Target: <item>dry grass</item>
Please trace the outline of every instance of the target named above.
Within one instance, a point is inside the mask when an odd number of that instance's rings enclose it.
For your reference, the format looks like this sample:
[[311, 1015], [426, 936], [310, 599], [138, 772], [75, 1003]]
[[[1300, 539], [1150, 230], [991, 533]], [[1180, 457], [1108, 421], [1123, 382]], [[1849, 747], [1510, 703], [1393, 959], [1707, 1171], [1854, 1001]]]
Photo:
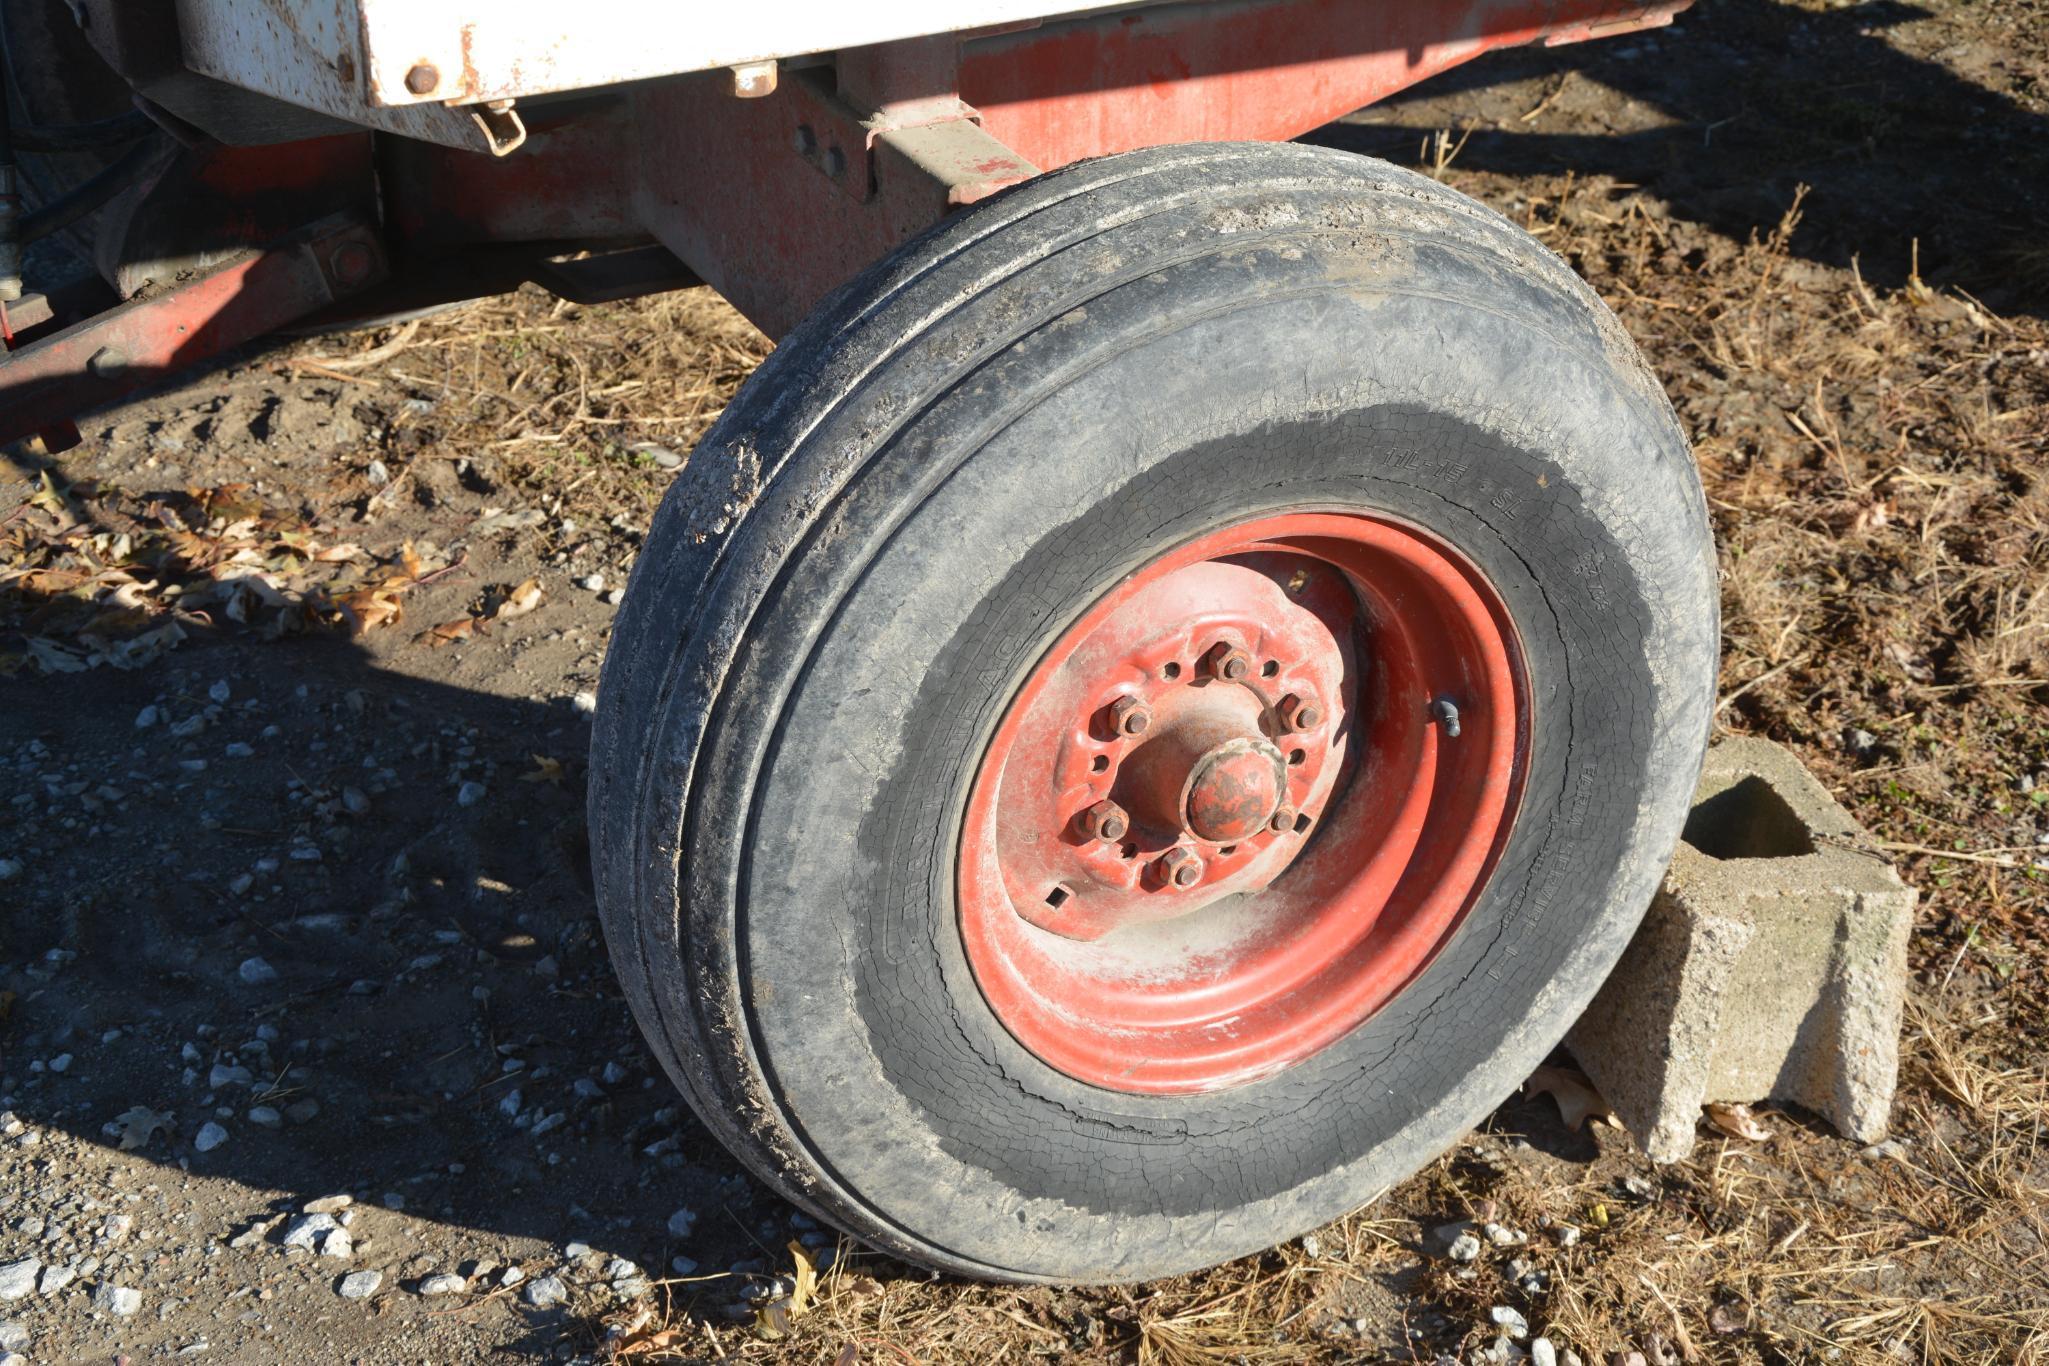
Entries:
[[644, 529], [672, 476], [653, 448], [685, 456], [717, 418], [732, 394], [772, 348], [764, 336], [708, 290], [691, 290], [613, 305], [581, 306], [555, 300], [530, 287], [514, 295], [485, 300], [358, 340], [356, 351], [378, 359], [360, 370], [331, 342], [309, 343], [282, 363], [318, 374], [338, 370], [356, 382], [434, 399], [432, 418], [399, 416], [383, 437], [386, 463], [438, 458], [485, 461], [497, 479], [529, 495], [551, 515]]
[[[2049, 765], [2049, 553], [2041, 472], [2049, 455], [2049, 331], [1919, 283], [1888, 293], [1790, 254], [1802, 203], [1747, 243], [1713, 238], [1627, 187], [1568, 179], [1539, 185], [1462, 176], [1439, 147], [1437, 173], [1521, 215], [1603, 291], [1653, 357], [1695, 439], [1724, 557], [1724, 725], [1790, 742], [1908, 861], [1925, 892], [1894, 1149], [1866, 1156], [1805, 1117], [1768, 1114], [1769, 1144], [1707, 1138], [1694, 1161], [1654, 1172], [1611, 1130], [1583, 1161], [1536, 1160], [1502, 1113], [1488, 1131], [1369, 1208], [1292, 1245], [1211, 1272], [1139, 1288], [1101, 1291], [1020, 1290], [928, 1280], [850, 1246], [790, 1338], [771, 1340], [725, 1316], [731, 1282], [667, 1286], [668, 1357], [746, 1361], [1019, 1361], [1068, 1357], [1181, 1366], [1224, 1362], [1406, 1360], [1480, 1350], [1490, 1305], [1517, 1305], [1537, 1329], [1594, 1362], [1631, 1349], [1656, 1362], [2049, 1362], [2049, 1156], [2041, 1144], [2049, 1075], [2041, 1042], [2043, 877], [2029, 865], [2037, 806], [2015, 784]], [[560, 386], [548, 434], [492, 399], [497, 439], [541, 489], [573, 472], [567, 458], [652, 431], [700, 430], [761, 347], [711, 300], [617, 310], [575, 364], [559, 332], [531, 344]], [[1532, 1230], [1530, 1244], [1488, 1256], [1471, 1276], [1418, 1252], [1428, 1227], [1465, 1215]], [[667, 357], [694, 355], [719, 368], [682, 386], [673, 423], [649, 397]], [[602, 407], [584, 373], [643, 376], [643, 387]], [[1385, 1321], [1393, 1304], [1414, 1334], [1406, 1343], [1354, 1332], [1354, 1317]], [[696, 344], [667, 335], [678, 308], [707, 332]], [[1574, 1248], [1540, 1231], [1568, 1224], [1586, 1231]], [[593, 349], [639, 369], [593, 364]]]

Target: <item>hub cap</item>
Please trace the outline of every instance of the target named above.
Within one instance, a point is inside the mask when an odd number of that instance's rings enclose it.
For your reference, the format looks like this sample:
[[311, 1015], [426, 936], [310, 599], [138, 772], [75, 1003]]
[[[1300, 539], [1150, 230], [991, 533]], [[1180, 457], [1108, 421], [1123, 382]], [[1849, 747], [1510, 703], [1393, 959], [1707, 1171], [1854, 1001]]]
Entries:
[[957, 883], [964, 949], [985, 998], [1018, 1042], [1053, 1067], [1104, 1088], [1157, 1094], [1216, 1089], [1270, 1073], [1321, 1049], [1372, 1013], [1428, 963], [1484, 884], [1514, 812], [1528, 730], [1520, 664], [1506, 610], [1478, 572], [1435, 537], [1386, 519], [1303, 512], [1251, 522], [1187, 545], [1132, 574], [1064, 634], [1028, 676], [994, 734], [969, 794]]

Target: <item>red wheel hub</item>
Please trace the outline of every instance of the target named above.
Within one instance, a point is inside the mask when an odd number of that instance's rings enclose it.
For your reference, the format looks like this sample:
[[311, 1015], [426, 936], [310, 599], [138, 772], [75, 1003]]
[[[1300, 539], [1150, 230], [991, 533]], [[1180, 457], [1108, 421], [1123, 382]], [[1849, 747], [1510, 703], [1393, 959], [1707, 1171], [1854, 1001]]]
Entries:
[[960, 923], [967, 957], [988, 1003], [1023, 1046], [1062, 1072], [1110, 1089], [1155, 1093], [1197, 1092], [1252, 1080], [1308, 1056], [1359, 1024], [1425, 966], [1485, 883], [1514, 813], [1528, 734], [1526, 693], [1512, 626], [1499, 597], [1471, 565], [1432, 535], [1389, 520], [1352, 514], [1300, 513], [1262, 519], [1202, 538], [1143, 567], [1100, 601], [1055, 644], [1023, 683], [992, 739], [969, 796], [959, 864]]

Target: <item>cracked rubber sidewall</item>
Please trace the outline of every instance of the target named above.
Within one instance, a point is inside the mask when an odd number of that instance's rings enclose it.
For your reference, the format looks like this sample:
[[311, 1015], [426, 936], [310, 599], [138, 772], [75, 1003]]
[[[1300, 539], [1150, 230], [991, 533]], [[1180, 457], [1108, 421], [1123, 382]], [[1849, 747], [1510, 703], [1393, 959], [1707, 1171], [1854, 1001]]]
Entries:
[[[1112, 1281], [1169, 1275], [1263, 1248], [1346, 1212], [1427, 1162], [1513, 1089], [1565, 1031], [1622, 951], [1677, 837], [1705, 743], [1716, 658], [1713, 563], [1698, 479], [1669, 407], [1608, 314], [1553, 256], [1464, 199], [1392, 168], [1312, 148], [1167, 148], [1068, 169], [955, 220], [856, 283], [775, 356], [692, 459], [638, 563], [601, 694], [590, 803], [601, 904], [622, 978], [653, 1044], [711, 1128], [787, 1197], [897, 1254], [954, 1272], [1016, 1280]], [[1324, 1053], [1266, 1080], [1200, 1097], [1105, 1093], [1060, 1075], [1017, 1046], [980, 1000], [960, 950], [952, 894], [957, 829], [980, 749], [1033, 661], [1119, 575], [1206, 530], [1274, 511], [1351, 507], [1415, 521], [1472, 558], [1506, 602], [1523, 641], [1534, 719], [1522, 812], [1489, 886], [1438, 960], [1381, 1012]], [[1010, 274], [996, 220], [1048, 247]]]
[[[1658, 700], [1643, 645], [1657, 630], [1614, 529], [1590, 514], [1560, 459], [1502, 430], [1501, 414], [1422, 397], [1475, 347], [1513, 355], [1533, 340], [1495, 317], [1418, 298], [1376, 300], [1371, 310], [1333, 310], [1318, 296], [1229, 315], [1126, 352], [994, 435], [898, 527], [841, 609], [789, 702], [757, 801], [752, 863], [743, 956], [765, 1076], [809, 1150], [827, 1157], [837, 1180], [963, 1260], [1084, 1281], [1157, 1274], [1270, 1244], [1372, 1195], [1372, 1187], [1338, 1173], [1386, 1168], [1382, 1154], [1473, 1076], [1498, 1098], [1525, 1075], [1496, 1054], [1524, 1029], [1543, 987], [1601, 924], [1647, 796]], [[1271, 1078], [1202, 1097], [1144, 1097], [1104, 1092], [1051, 1070], [1013, 1041], [980, 998], [960, 948], [953, 889], [960, 815], [985, 741], [1032, 662], [1092, 599], [1144, 561], [1224, 524], [1303, 507], [1372, 510], [1426, 527], [1467, 553], [1506, 600], [1523, 643], [1535, 719], [1524, 805], [1494, 876], [1443, 954], [1398, 998], [1337, 1044]], [[1248, 346], [1277, 360], [1313, 311], [1324, 343], [1345, 347], [1345, 311], [1410, 379], [1350, 391], [1411, 392], [1406, 400], [1277, 418], [1267, 366], [1208, 372], [1201, 358]], [[1432, 336], [1436, 365], [1385, 337]], [[1554, 382], [1576, 367], [1561, 357], [1548, 367]], [[980, 392], [1015, 393], [1012, 373]], [[971, 432], [966, 412], [943, 419]]]

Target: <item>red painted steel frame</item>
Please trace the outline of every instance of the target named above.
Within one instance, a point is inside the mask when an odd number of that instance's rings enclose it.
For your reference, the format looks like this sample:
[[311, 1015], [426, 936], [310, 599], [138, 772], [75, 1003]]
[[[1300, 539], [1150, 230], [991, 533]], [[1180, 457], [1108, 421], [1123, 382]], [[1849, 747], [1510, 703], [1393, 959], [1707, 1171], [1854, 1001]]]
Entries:
[[[1691, 0], [1219, 0], [1093, 16], [963, 41], [950, 61], [933, 61], [928, 39], [919, 60], [887, 64], [866, 54], [841, 54], [842, 67], [858, 62], [861, 82], [823, 95], [806, 80], [787, 81], [768, 99], [732, 100], [721, 81], [696, 78], [647, 86], [637, 97], [643, 220], [649, 229], [771, 336], [785, 333], [828, 291], [955, 204], [986, 190], [918, 198], [891, 193], [891, 166], [872, 151], [872, 104], [909, 105], [926, 110], [957, 96], [982, 131], [1042, 172], [1080, 158], [1173, 141], [1292, 138], [1493, 48], [1661, 25]], [[835, 178], [792, 152], [806, 130], [844, 157], [847, 170]], [[877, 77], [897, 83], [884, 91], [870, 84]]]
[[[1215, 0], [1114, 12], [1010, 31], [922, 39], [836, 54], [832, 65], [790, 71], [767, 98], [735, 99], [724, 72], [653, 81], [534, 108], [528, 145], [499, 159], [378, 136], [379, 162], [358, 155], [342, 165], [315, 155], [326, 140], [259, 149], [215, 148], [192, 181], [194, 206], [185, 241], [157, 241], [144, 263], [113, 262], [110, 277], [123, 293], [139, 291], [150, 262], [212, 246], [285, 240], [274, 219], [323, 174], [338, 193], [382, 209], [381, 256], [391, 259], [394, 291], [411, 307], [505, 285], [506, 270], [461, 270], [460, 258], [489, 249], [537, 257], [588, 246], [658, 241], [771, 335], [785, 334], [830, 290], [957, 206], [1074, 159], [1170, 141], [1291, 138], [1496, 46], [1568, 41], [1664, 23], [1691, 0]], [[333, 297], [302, 272], [238, 266], [151, 292], [84, 327], [119, 333], [154, 376], [308, 315]], [[134, 386], [133, 365], [116, 381], [86, 369], [80, 333], [66, 332], [0, 356], [0, 441], [35, 429]], [[642, 288], [672, 288], [679, 271], [652, 269]]]
[[1519, 45], [1599, 25], [1612, 31], [1665, 22], [1684, 4], [1646, 0], [1255, 0], [1251, 3], [1182, 4], [1089, 19], [970, 42], [963, 47], [958, 89], [992, 134], [1046, 170], [1085, 157], [1180, 141], [1291, 139], [1494, 48]]
[[136, 298], [23, 347], [0, 360], [0, 442], [58, 428], [88, 406], [102, 404], [206, 362], [384, 279], [387, 267], [379, 237], [364, 225], [338, 222], [261, 251], [247, 252], [174, 288]]

